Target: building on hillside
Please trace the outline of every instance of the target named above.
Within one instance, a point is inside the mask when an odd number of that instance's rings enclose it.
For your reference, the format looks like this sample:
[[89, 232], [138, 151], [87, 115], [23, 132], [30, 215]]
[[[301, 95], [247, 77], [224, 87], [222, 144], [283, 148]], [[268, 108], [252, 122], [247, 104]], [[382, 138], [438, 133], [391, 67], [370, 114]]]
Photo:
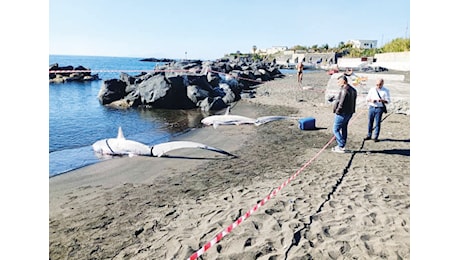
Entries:
[[297, 51], [292, 50], [289, 50], [276, 54], [276, 63], [286, 68], [295, 68], [296, 64], [300, 62], [304, 63], [304, 68], [308, 69], [311, 68], [329, 67], [337, 63], [337, 53], [333, 52], [323, 53], [309, 53], [303, 50]]
[[350, 40], [346, 43], [349, 44], [350, 44], [354, 47], [352, 48], [365, 49], [372, 49], [377, 48], [377, 40]]
[[257, 49], [254, 53], [266, 55], [274, 54], [280, 52], [282, 52], [288, 50], [288, 47], [286, 46], [273, 46], [273, 47], [265, 49]]

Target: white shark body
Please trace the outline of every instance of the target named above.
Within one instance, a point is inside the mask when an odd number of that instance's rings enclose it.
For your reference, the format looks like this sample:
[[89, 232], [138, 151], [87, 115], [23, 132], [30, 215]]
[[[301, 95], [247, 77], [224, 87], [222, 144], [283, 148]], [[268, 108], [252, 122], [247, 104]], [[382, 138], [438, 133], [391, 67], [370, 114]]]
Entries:
[[201, 123], [205, 125], [213, 125], [214, 128], [217, 128], [218, 125], [236, 125], [249, 124], [253, 124], [257, 126], [273, 121], [289, 119], [292, 117], [284, 116], [269, 116], [259, 117], [255, 119], [243, 116], [237, 115], [229, 115], [230, 107], [228, 107], [226, 113], [223, 115], [214, 115], [206, 117], [201, 120]]
[[100, 140], [96, 142], [92, 145], [94, 152], [100, 155], [123, 155], [134, 156], [138, 155], [149, 156], [161, 157], [168, 152], [173, 150], [187, 148], [195, 148], [204, 149], [235, 157], [235, 156], [223, 150], [210, 146], [205, 145], [200, 143], [189, 141], [174, 141], [162, 143], [152, 146], [148, 146], [139, 142], [134, 141], [125, 139], [121, 127], [119, 127], [118, 132], [117, 138], [111, 138]]

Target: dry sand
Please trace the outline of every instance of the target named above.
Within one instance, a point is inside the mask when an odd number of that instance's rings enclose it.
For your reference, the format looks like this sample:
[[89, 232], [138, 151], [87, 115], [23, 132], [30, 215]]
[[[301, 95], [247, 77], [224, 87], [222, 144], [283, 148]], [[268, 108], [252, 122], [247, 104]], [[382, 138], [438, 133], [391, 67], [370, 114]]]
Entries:
[[295, 177], [273, 197], [202, 254], [203, 259], [410, 259], [410, 115], [387, 113], [382, 123], [381, 142], [363, 141], [367, 126], [367, 109], [359, 109], [351, 121], [347, 147], [351, 153], [342, 154], [332, 153], [329, 148], [336, 145], [332, 132], [333, 115], [330, 105], [324, 103], [324, 90], [330, 77], [323, 71], [304, 74], [304, 88], [299, 87], [294, 76], [265, 83], [256, 89], [256, 98], [240, 100], [232, 109], [232, 113], [253, 117], [272, 115], [290, 115], [296, 117], [315, 117], [317, 130], [301, 131], [296, 120], [275, 121], [259, 126], [254, 125], [209, 127], [193, 130], [177, 139], [202, 142], [236, 154], [239, 158], [231, 158], [207, 151], [179, 150], [171, 152], [169, 158], [138, 157], [113, 159], [49, 179], [49, 259], [186, 259], [214, 238], [290, 178]]

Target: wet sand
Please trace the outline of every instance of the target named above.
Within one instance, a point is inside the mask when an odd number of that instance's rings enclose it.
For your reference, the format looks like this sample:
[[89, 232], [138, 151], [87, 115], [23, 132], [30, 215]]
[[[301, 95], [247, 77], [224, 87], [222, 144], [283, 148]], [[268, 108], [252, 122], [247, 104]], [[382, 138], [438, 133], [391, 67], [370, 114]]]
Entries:
[[[359, 109], [350, 123], [347, 147], [349, 153], [339, 154], [329, 151], [336, 144], [332, 132], [333, 116], [331, 106], [324, 103], [324, 90], [330, 77], [324, 71], [305, 74], [303, 86], [299, 86], [294, 75], [265, 83], [257, 88], [255, 98], [241, 100], [233, 106], [232, 113], [252, 117], [275, 115], [288, 115], [296, 118], [315, 117], [317, 130], [300, 131], [296, 119], [271, 122], [260, 126], [251, 125], [208, 127], [197, 128], [175, 139], [196, 141], [228, 151], [238, 156], [234, 158], [204, 150], [176, 150], [164, 158], [139, 157], [114, 159], [51, 178], [49, 182], [49, 259], [186, 259], [248, 212], [249, 216], [235, 226], [221, 240], [204, 251], [201, 259], [373, 259], [377, 258], [410, 259], [410, 115], [392, 113], [386, 114], [382, 123], [381, 142], [363, 141], [367, 127], [367, 109]], [[270, 198], [254, 212], [249, 211], [276, 189], [276, 195]]]

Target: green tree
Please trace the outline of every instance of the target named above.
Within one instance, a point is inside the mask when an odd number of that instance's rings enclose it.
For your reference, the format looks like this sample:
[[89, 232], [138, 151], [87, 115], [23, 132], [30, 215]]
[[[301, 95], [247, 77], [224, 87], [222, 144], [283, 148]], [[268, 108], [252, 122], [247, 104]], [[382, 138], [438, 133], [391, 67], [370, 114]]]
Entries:
[[291, 49], [295, 51], [298, 50], [307, 50], [308, 48], [304, 46], [296, 45], [295, 46], [291, 48]]
[[410, 38], [397, 38], [395, 39], [394, 39], [390, 42], [386, 44], [382, 47], [382, 52], [401, 52], [410, 51]]

